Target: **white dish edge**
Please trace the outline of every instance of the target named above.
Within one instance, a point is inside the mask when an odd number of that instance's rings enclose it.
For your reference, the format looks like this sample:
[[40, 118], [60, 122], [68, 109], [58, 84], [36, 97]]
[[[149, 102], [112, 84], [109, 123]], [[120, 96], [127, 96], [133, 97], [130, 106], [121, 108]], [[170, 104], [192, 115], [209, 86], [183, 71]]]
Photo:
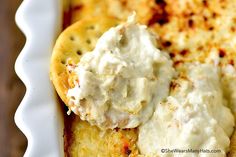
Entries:
[[24, 157], [57, 157], [64, 156], [63, 145], [63, 117], [58, 104], [55, 92], [49, 79], [49, 71], [50, 57], [55, 39], [61, 29], [62, 9], [62, 1], [54, 0], [42, 0], [38, 1], [32, 0], [24, 0], [16, 13], [16, 22], [18, 26], [26, 36], [26, 44], [18, 57], [15, 64], [15, 70], [20, 79], [22, 80], [26, 87], [26, 92], [24, 97], [15, 114], [15, 123], [25, 135], [28, 141], [28, 145]]

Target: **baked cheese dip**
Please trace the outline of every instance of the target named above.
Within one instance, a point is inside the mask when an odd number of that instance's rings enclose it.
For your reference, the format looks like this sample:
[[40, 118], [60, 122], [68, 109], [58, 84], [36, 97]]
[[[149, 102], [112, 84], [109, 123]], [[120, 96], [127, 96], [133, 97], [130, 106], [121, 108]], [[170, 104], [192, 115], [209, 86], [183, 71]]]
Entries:
[[[152, 118], [146, 123], [139, 128], [138, 146], [142, 154], [153, 156], [161, 156], [186, 157], [190, 156], [195, 157], [209, 157], [216, 156], [214, 157], [226, 156], [226, 154], [229, 150], [230, 140], [234, 127], [234, 119], [233, 115], [227, 106], [228, 106], [228, 102], [224, 99], [221, 87], [219, 72], [218, 66], [208, 64], [190, 63], [188, 64], [182, 65], [178, 68], [179, 76], [175, 79], [172, 82], [170, 95], [163, 101], [157, 104], [155, 112]], [[221, 150], [217, 153], [186, 153], [178, 154], [169, 153], [163, 154], [162, 149], [168, 149], [176, 149], [185, 150], [189, 149], [196, 150]]]
[[68, 70], [75, 75], [75, 87], [68, 90], [67, 96], [69, 97], [69, 108], [75, 113], [79, 115], [82, 120], [86, 120], [93, 125], [97, 125], [101, 128], [134, 128], [146, 122], [153, 114], [156, 104], [168, 95], [170, 82], [174, 74], [174, 70], [172, 66], [172, 62], [167, 53], [156, 48], [156, 37], [148, 31], [146, 26], [137, 24], [135, 21], [135, 14], [131, 15], [126, 22], [110, 29], [102, 35], [98, 41], [94, 50], [83, 55], [77, 65], [69, 65]]
[[[95, 0], [72, 0], [67, 12], [71, 17], [69, 25], [74, 23], [62, 32], [55, 45], [51, 65], [52, 81], [60, 97], [69, 109], [68, 114], [65, 118], [65, 128], [64, 145], [66, 157], [86, 157], [91, 156], [114, 157], [236, 157], [236, 134], [235, 130], [236, 102], [236, 64], [235, 41], [236, 23], [235, 0], [214, 0], [210, 1], [202, 0], [184, 0], [180, 1], [166, 0], [105, 0], [101, 1]], [[134, 14], [128, 18], [127, 22], [123, 22], [133, 11], [137, 11], [137, 18]]]

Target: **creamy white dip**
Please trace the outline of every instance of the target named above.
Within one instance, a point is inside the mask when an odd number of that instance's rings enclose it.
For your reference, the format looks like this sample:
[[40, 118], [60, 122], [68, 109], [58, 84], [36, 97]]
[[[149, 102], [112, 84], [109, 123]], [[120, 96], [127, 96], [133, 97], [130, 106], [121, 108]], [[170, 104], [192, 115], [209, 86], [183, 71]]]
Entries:
[[[187, 64], [180, 69], [177, 70], [181, 72], [180, 73], [179, 77], [172, 82], [170, 96], [168, 96], [166, 100], [158, 104], [152, 118], [146, 123], [139, 127], [139, 135], [137, 143], [141, 153], [146, 155], [155, 156], [184, 157], [217, 157], [226, 156], [226, 153], [229, 151], [230, 137], [233, 131], [234, 123], [234, 117], [227, 107], [227, 102], [224, 98], [222, 92], [219, 74], [217, 66], [206, 64]], [[162, 153], [163, 149], [177, 149], [184, 150], [188, 149], [199, 150], [219, 150], [222, 152], [218, 153]]]
[[224, 92], [225, 96], [228, 100], [229, 101], [229, 105], [228, 105], [229, 107], [232, 111], [235, 117], [236, 115], [236, 71], [235, 67], [234, 67], [231, 65], [227, 65], [222, 67], [222, 80], [221, 78], [222, 85]]
[[95, 48], [92, 52], [86, 53], [81, 59], [77, 66], [73, 70], [77, 75], [79, 82], [74, 88], [68, 90], [67, 97], [68, 95], [70, 109], [75, 113], [79, 115], [82, 120], [86, 120], [92, 124], [104, 129], [117, 127], [122, 128], [134, 128], [146, 122], [152, 115], [157, 103], [168, 95], [170, 82], [174, 73], [172, 66], [172, 62], [167, 53], [163, 52], [156, 48], [156, 37], [148, 31], [146, 26], [137, 24], [134, 19], [135, 15], [129, 17], [127, 22], [111, 29], [104, 33], [98, 41]]

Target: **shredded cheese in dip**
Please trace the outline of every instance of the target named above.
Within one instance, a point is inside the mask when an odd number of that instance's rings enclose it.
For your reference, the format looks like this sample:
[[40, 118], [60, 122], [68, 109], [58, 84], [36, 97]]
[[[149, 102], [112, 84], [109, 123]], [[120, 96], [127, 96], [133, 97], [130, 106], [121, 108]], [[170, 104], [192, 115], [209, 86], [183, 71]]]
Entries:
[[84, 54], [76, 67], [70, 70], [76, 73], [79, 81], [74, 88], [68, 90], [67, 97], [68, 95], [70, 108], [73, 112], [79, 115], [82, 120], [86, 120], [92, 124], [104, 129], [117, 127], [122, 128], [134, 128], [146, 122], [153, 114], [156, 104], [164, 98], [168, 96], [170, 82], [174, 74], [174, 70], [172, 67], [172, 62], [167, 53], [163, 52], [156, 48], [156, 37], [148, 31], [146, 26], [137, 24], [135, 21], [135, 15], [129, 17], [127, 22], [111, 29], [104, 33], [100, 39], [99, 39], [95, 48], [92, 52]]
[[[171, 92], [165, 101], [159, 103], [157, 106], [153, 116], [147, 123], [139, 127], [139, 137], [137, 143], [141, 153], [145, 155], [156, 156], [181, 157], [222, 157], [227, 155], [225, 154], [229, 151], [230, 137], [233, 131], [234, 125], [234, 118], [230, 110], [226, 107], [228, 102], [224, 99], [221, 87], [218, 66], [207, 64], [202, 64], [192, 63], [183, 65], [181, 68], [177, 69], [180, 73], [178, 78], [171, 83]], [[189, 149], [196, 150], [220, 150], [220, 152], [214, 153], [166, 153], [162, 153], [163, 149], [176, 149], [185, 150]]]

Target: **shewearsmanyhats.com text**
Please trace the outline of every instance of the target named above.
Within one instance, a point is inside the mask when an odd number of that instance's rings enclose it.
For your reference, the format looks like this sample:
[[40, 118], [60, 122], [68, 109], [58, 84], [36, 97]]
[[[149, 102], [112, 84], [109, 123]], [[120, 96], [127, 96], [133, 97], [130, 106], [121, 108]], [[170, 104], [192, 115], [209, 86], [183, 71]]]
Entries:
[[164, 148], [165, 149], [161, 149], [161, 153], [198, 153], [196, 154], [203, 153], [221, 153], [221, 150], [219, 149], [212, 149], [214, 150], [206, 149], [177, 149], [179, 148], [174, 149]]

